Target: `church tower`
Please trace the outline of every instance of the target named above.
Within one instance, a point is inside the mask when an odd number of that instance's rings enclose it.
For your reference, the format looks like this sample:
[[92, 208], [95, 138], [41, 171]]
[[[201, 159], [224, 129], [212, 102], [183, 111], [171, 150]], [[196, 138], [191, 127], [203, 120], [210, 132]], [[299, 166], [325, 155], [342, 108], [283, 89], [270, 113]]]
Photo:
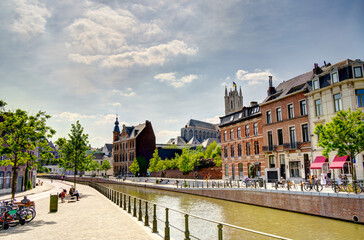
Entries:
[[230, 89], [229, 94], [225, 85], [225, 115], [229, 115], [228, 114], [242, 109], [243, 107], [243, 99], [241, 87], [240, 86], [239, 94], [238, 92], [236, 84], [234, 84], [234, 89]]
[[118, 140], [119, 140], [119, 136], [120, 132], [119, 125], [118, 117], [116, 117], [115, 126], [114, 125], [113, 136], [113, 142], [114, 142]]

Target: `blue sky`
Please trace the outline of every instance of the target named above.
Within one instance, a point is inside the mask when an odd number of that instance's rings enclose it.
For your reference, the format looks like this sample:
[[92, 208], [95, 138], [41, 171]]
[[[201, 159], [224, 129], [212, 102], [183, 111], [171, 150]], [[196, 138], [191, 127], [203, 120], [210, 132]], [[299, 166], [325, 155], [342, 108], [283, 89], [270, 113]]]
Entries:
[[333, 63], [346, 59], [364, 59], [364, 1], [267, 1], [208, 0], [162, 1], [102, 1], [6, 0], [0, 2], [0, 98], [6, 100], [10, 109], [22, 108], [34, 114], [41, 109], [53, 116], [49, 123], [57, 132], [56, 138], [66, 136], [72, 123], [79, 119], [84, 128], [93, 147], [98, 147], [112, 140], [112, 130], [117, 113], [121, 124], [135, 125], [148, 119], [152, 122], [158, 143], [166, 143], [168, 139], [179, 135], [180, 129], [191, 118], [218, 123], [218, 117], [224, 115], [224, 86], [232, 87], [233, 80], [242, 88], [245, 106], [251, 101], [261, 101], [265, 99], [269, 75], [273, 75], [274, 85], [311, 70], [315, 62], [322, 65], [324, 60]]

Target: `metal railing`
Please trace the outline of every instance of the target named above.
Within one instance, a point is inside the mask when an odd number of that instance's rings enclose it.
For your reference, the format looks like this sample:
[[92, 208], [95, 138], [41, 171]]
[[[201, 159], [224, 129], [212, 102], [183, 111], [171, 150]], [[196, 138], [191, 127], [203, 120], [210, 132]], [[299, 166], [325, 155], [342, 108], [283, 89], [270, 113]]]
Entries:
[[[134, 217], [138, 219], [138, 221], [144, 222], [144, 226], [151, 227], [153, 233], [159, 233], [158, 226], [158, 221], [163, 223], [164, 227], [160, 229], [164, 232], [163, 237], [165, 240], [169, 240], [176, 236], [171, 236], [171, 227], [183, 234], [185, 240], [196, 239], [200, 239], [199, 237], [190, 233], [190, 217], [200, 221], [204, 221], [216, 225], [218, 240], [223, 240], [223, 229], [230, 228], [248, 233], [275, 239], [289, 239], [284, 237], [257, 231], [210, 219], [191, 214], [148, 201], [107, 187], [97, 183], [88, 182], [88, 185], [94, 188], [105, 196], [125, 211], [126, 211]], [[184, 229], [170, 223], [170, 211], [182, 215], [184, 219]], [[160, 215], [157, 215], [157, 208], [164, 209], [164, 219], [162, 219]], [[149, 215], [151, 213], [151, 218]]]

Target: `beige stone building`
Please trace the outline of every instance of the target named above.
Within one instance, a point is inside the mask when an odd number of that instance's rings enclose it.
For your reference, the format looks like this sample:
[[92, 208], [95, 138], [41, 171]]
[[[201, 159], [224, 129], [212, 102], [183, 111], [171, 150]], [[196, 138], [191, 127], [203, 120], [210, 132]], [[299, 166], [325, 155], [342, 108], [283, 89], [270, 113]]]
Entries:
[[[309, 119], [312, 149], [312, 158], [313, 160], [322, 155], [322, 149], [318, 145], [318, 137], [313, 134], [316, 125], [320, 123], [324, 124], [330, 122], [339, 110], [346, 110], [350, 109], [355, 111], [358, 108], [364, 111], [364, 81], [363, 74], [364, 62], [360, 60], [352, 60], [348, 59], [332, 65], [326, 64], [320, 68], [316, 63], [313, 72], [313, 76], [308, 82], [310, 90], [306, 95], [308, 100]], [[328, 172], [329, 171], [337, 177], [340, 174], [346, 174], [350, 179], [352, 175], [349, 159], [342, 163], [342, 168], [329, 168], [336, 154], [332, 152], [327, 161], [323, 163], [321, 168], [312, 170], [313, 174], [320, 175], [322, 171]], [[363, 160], [364, 151], [356, 156], [354, 167], [355, 165], [357, 179], [364, 179]]]

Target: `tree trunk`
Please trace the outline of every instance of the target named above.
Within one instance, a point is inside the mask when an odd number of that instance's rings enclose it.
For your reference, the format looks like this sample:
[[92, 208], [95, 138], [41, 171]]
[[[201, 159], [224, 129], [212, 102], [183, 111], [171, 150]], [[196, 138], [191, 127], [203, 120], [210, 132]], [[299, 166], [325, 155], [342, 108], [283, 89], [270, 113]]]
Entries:
[[353, 160], [354, 159], [352, 154], [350, 154], [350, 161], [351, 165], [352, 179], [354, 181], [356, 181], [356, 175], [355, 168]]
[[14, 199], [15, 195], [16, 187], [17, 180], [16, 182], [17, 176], [17, 155], [15, 155], [15, 159], [13, 168], [12, 169], [13, 173], [12, 188], [12, 195], [11, 199]]
[[76, 191], [76, 172], [77, 168], [76, 164], [77, 162], [75, 158], [75, 162], [74, 175], [74, 188]]

